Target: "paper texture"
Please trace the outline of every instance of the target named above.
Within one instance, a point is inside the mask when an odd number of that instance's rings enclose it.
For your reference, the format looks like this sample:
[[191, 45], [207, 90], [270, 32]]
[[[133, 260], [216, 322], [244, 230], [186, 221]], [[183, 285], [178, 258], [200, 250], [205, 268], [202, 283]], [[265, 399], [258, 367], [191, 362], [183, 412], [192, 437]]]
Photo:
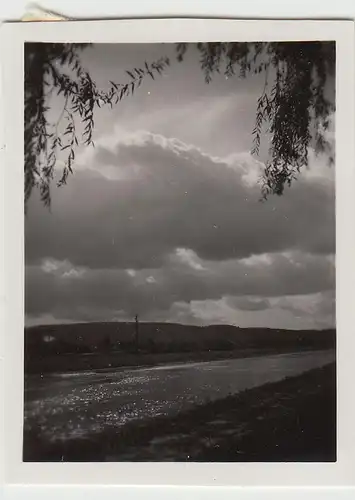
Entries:
[[48, 11], [36, 6], [31, 6], [26, 13], [22, 16], [21, 21], [27, 22], [46, 21], [62, 21], [69, 20], [69, 18], [59, 14]]

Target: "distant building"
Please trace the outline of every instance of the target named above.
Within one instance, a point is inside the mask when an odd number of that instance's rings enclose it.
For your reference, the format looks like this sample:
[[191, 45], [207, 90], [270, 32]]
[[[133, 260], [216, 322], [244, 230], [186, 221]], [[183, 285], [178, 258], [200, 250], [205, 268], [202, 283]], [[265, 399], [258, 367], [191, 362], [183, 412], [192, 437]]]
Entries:
[[43, 341], [47, 343], [50, 342], [52, 342], [56, 340], [55, 337], [54, 337], [50, 335], [47, 335], [43, 336]]

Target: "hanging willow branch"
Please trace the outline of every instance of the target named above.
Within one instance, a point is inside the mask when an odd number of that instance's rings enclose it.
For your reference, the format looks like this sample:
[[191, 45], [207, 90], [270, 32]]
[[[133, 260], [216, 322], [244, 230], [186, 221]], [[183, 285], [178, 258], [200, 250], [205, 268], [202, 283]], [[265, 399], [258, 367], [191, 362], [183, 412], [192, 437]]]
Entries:
[[[25, 208], [34, 187], [39, 187], [42, 201], [47, 207], [51, 204], [50, 188], [55, 172], [59, 151], [65, 158], [61, 176], [57, 182], [58, 187], [66, 184], [69, 174], [73, 173], [73, 165], [76, 149], [79, 145], [94, 146], [93, 133], [95, 125], [95, 110], [104, 106], [112, 107], [129, 95], [133, 95], [136, 88], [140, 86], [144, 77], [148, 76], [152, 79], [163, 72], [164, 68], [169, 65], [169, 59], [164, 57], [152, 63], [145, 63], [144, 68], [136, 68], [126, 72], [129, 78], [128, 82], [122, 83], [111, 82], [108, 91], [100, 90], [87, 71], [83, 67], [79, 56], [80, 52], [87, 45], [69, 44], [36, 44], [26, 44], [25, 59]], [[48, 109], [46, 98], [54, 92], [64, 97], [63, 108], [57, 123], [49, 123], [46, 117]], [[76, 118], [83, 125], [83, 131], [79, 134], [76, 128]]]
[[[253, 140], [251, 153], [255, 155], [259, 154], [263, 134], [270, 140], [269, 155], [262, 180], [262, 192], [264, 199], [271, 193], [281, 195], [286, 185], [290, 185], [302, 167], [308, 165], [308, 151], [311, 144], [317, 153], [324, 152], [328, 154], [330, 163], [334, 162], [333, 152], [324, 138], [324, 132], [329, 126], [329, 116], [335, 109], [334, 100], [326, 98], [326, 78], [334, 78], [335, 64], [335, 42], [297, 42], [263, 43], [201, 43], [196, 45], [200, 55], [200, 64], [207, 84], [211, 81], [214, 73], [222, 73], [227, 77], [238, 76], [243, 79], [249, 74], [265, 73], [265, 86], [257, 102], [255, 125], [252, 132]], [[189, 44], [177, 44], [177, 61], [183, 61]]]
[[[281, 195], [286, 185], [290, 185], [302, 167], [308, 164], [308, 149], [312, 144], [317, 152], [328, 152], [330, 161], [334, 160], [330, 146], [324, 138], [324, 132], [329, 126], [329, 116], [334, 110], [334, 102], [327, 99], [325, 90], [327, 79], [334, 77], [335, 59], [335, 44], [331, 42], [318, 42], [234, 43], [198, 43], [199, 62], [206, 83], [210, 83], [214, 73], [221, 73], [230, 78], [244, 78], [249, 74], [265, 73], [265, 85], [257, 103], [255, 124], [253, 132], [252, 153], [258, 156], [264, 131], [270, 142], [269, 155], [262, 181], [262, 194], [265, 198], [271, 193]], [[94, 146], [95, 109], [107, 106], [113, 107], [126, 97], [132, 96], [145, 77], [154, 79], [171, 63], [167, 57], [126, 72], [129, 79], [126, 83], [111, 82], [108, 91], [101, 91], [81, 64], [80, 53], [88, 44], [32, 44], [26, 44], [25, 57], [25, 207], [34, 187], [38, 187], [44, 205], [51, 206], [50, 189], [59, 152], [65, 156], [61, 177], [57, 182], [58, 187], [64, 185], [72, 172], [76, 149], [79, 145]], [[47, 122], [48, 98], [54, 92], [64, 97], [64, 107], [57, 123]], [[189, 47], [185, 42], [175, 45], [177, 62], [182, 63]], [[76, 125], [78, 119], [84, 130], [79, 135]]]

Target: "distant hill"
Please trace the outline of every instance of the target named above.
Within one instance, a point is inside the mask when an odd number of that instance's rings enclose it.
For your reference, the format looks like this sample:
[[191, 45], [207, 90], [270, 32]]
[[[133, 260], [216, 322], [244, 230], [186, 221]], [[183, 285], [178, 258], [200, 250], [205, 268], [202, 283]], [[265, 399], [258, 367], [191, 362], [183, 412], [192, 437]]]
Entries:
[[[240, 328], [228, 325], [195, 326], [169, 323], [139, 323], [139, 348], [151, 352], [162, 352], [208, 350], [224, 349], [229, 350], [251, 348], [295, 348], [299, 347], [314, 348], [321, 348], [335, 347], [335, 330], [292, 330], [257, 328]], [[130, 350], [135, 344], [135, 324], [131, 322], [107, 322], [105, 323], [84, 323], [38, 326], [25, 328], [25, 345], [27, 354], [43, 351], [51, 351], [55, 350], [58, 354], [68, 352], [94, 352], [112, 350]]]

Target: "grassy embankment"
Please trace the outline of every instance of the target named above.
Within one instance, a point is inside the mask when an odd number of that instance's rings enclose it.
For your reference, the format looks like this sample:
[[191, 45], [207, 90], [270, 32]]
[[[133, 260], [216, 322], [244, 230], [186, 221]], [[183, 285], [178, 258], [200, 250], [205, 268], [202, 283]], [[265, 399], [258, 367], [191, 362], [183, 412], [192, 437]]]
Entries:
[[[111, 371], [115, 369], [134, 367], [142, 367], [155, 366], [173, 363], [204, 362], [217, 360], [234, 359], [257, 356], [262, 356], [292, 352], [296, 350], [295, 348], [287, 347], [281, 348], [262, 348], [231, 350], [227, 351], [219, 350], [215, 350], [184, 352], [158, 353], [120, 353], [114, 352], [110, 353], [76, 354], [62, 354], [54, 356], [46, 356], [37, 359], [24, 371], [27, 373], [61, 373], [81, 371]], [[306, 348], [298, 349], [297, 352], [311, 350]]]
[[149, 421], [132, 423], [124, 427], [79, 439], [50, 443], [30, 432], [24, 435], [24, 461], [229, 461], [256, 462], [279, 461], [313, 461], [328, 462], [336, 460], [336, 376], [335, 363], [320, 369], [312, 370], [302, 375], [248, 390], [233, 396], [206, 404], [174, 417], [158, 417]]

